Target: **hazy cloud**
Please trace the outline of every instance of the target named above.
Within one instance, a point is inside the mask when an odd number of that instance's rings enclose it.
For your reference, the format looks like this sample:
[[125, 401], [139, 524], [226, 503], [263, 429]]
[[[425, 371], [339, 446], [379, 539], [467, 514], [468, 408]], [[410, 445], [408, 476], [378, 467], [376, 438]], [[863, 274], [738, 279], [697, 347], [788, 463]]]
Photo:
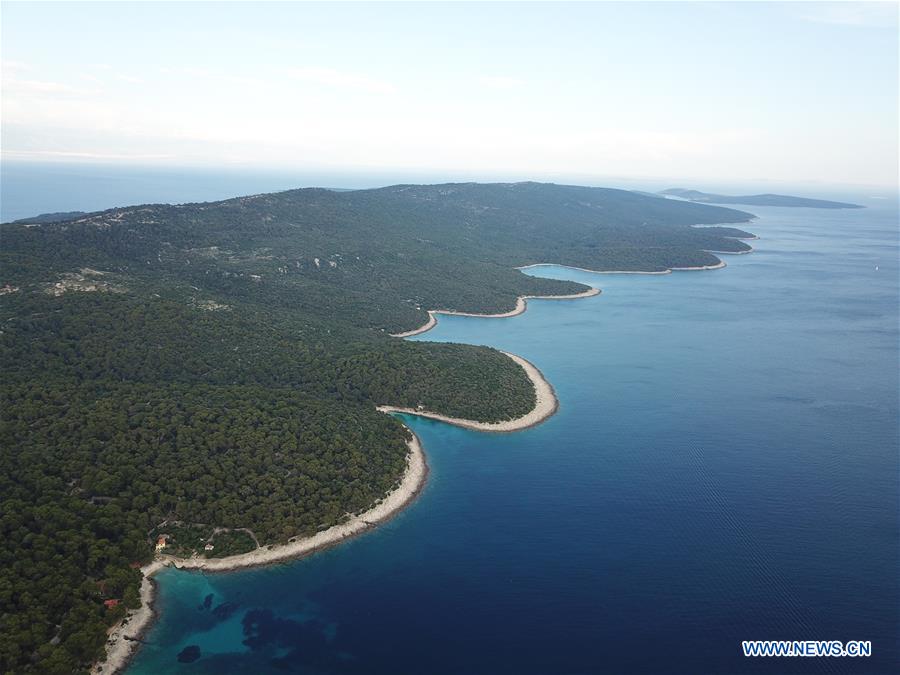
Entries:
[[898, 4], [894, 2], [812, 2], [808, 3], [800, 3], [793, 5], [794, 11], [802, 18], [808, 21], [837, 25], [883, 27], [896, 27], [898, 23]]
[[32, 68], [29, 64], [19, 61], [3, 59], [0, 63], [0, 70], [5, 75], [29, 70]]
[[50, 81], [15, 79], [9, 79], [4, 77], [2, 84], [4, 91], [8, 94], [69, 95], [76, 96], [86, 96], [96, 93], [96, 90], [85, 89], [62, 83]]
[[288, 75], [295, 79], [336, 88], [353, 90], [376, 94], [388, 94], [397, 91], [394, 85], [386, 81], [354, 73], [321, 67], [298, 67], [287, 70]]
[[33, 151], [27, 150], [3, 150], [2, 155], [7, 158], [13, 159], [57, 159], [61, 160], [74, 159], [106, 160], [113, 161], [138, 161], [170, 159], [175, 155], [163, 154], [123, 154], [58, 151], [37, 150]]
[[523, 86], [526, 83], [522, 80], [517, 78], [505, 76], [483, 76], [479, 78], [479, 82], [485, 86], [500, 89], [511, 89]]

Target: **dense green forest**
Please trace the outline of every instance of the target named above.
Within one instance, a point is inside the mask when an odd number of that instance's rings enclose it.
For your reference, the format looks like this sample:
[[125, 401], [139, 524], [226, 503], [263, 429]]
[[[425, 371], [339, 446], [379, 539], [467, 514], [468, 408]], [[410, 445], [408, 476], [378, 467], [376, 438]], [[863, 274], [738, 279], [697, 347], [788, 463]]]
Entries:
[[298, 190], [204, 204], [139, 206], [0, 226], [0, 365], [2, 369], [0, 508], [0, 672], [70, 673], [85, 669], [102, 651], [107, 627], [138, 602], [139, 564], [152, 559], [155, 535], [172, 534], [173, 549], [186, 554], [213, 538], [218, 555], [315, 532], [364, 509], [396, 483], [405, 465], [407, 431], [398, 421], [375, 410], [377, 404], [416, 407], [483, 421], [511, 419], [534, 407], [534, 390], [520, 367], [490, 347], [400, 341], [387, 335], [423, 324], [430, 308], [489, 313], [513, 308], [517, 295], [566, 294], [585, 290], [577, 283], [528, 277], [514, 267], [544, 261], [597, 269], [657, 270], [718, 262], [710, 251], [745, 251], [745, 232], [735, 228], [692, 228], [693, 224], [741, 223], [752, 216], [730, 209], [666, 200], [618, 190], [525, 183], [403, 186], [361, 191]]

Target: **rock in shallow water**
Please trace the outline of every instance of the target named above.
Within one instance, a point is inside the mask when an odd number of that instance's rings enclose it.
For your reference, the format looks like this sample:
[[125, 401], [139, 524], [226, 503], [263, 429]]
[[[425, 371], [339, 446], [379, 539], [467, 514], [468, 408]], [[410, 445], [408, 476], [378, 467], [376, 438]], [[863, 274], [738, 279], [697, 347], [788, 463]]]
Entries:
[[182, 663], [191, 663], [199, 659], [201, 655], [201, 651], [199, 645], [189, 645], [180, 652], [177, 657], [178, 661]]

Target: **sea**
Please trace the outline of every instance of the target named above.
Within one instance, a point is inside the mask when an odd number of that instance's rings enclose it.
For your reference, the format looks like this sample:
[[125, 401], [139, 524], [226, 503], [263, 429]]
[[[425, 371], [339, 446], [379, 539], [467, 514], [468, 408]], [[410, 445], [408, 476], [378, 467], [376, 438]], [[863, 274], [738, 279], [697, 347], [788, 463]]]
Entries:
[[[266, 673], [437, 675], [647, 673], [896, 673], [900, 668], [900, 374], [898, 366], [898, 213], [896, 195], [881, 200], [868, 193], [854, 199], [868, 208], [856, 210], [743, 207], [759, 217], [744, 228], [758, 235], [752, 254], [724, 256], [726, 269], [661, 275], [601, 275], [559, 267], [533, 268], [531, 274], [581, 282], [602, 288], [600, 296], [570, 301], [533, 300], [521, 316], [504, 319], [441, 316], [436, 329], [412, 339], [488, 345], [522, 355], [542, 370], [560, 399], [559, 413], [537, 427], [511, 434], [480, 433], [410, 416], [402, 418], [422, 439], [431, 472], [422, 495], [396, 518], [349, 542], [295, 562], [221, 575], [167, 570], [158, 575], [157, 620], [127, 671], [128, 675]], [[856, 658], [744, 657], [744, 640], [870, 640], [872, 656]], [[81, 208], [83, 201], [51, 201], [25, 214]], [[199, 648], [199, 658], [188, 664], [177, 658], [190, 645]], [[129, 202], [125, 198], [106, 204], [96, 194], [91, 209]], [[174, 193], [155, 202], [197, 198]]]

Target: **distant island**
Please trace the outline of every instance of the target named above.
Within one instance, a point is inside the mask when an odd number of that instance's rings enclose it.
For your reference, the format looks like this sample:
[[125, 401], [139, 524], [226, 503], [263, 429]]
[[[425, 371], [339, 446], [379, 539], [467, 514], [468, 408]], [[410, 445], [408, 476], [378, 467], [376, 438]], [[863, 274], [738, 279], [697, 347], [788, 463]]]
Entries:
[[552, 390], [529, 364], [489, 347], [408, 341], [395, 337], [426, 329], [440, 313], [515, 315], [531, 296], [588, 296], [597, 292], [580, 283], [527, 276], [517, 268], [551, 262], [590, 270], [665, 273], [673, 269], [712, 269], [723, 265], [714, 252], [747, 253], [751, 234], [730, 225], [752, 220], [748, 212], [609, 189], [534, 183], [397, 185], [373, 190], [299, 189], [208, 203], [137, 205], [90, 213], [61, 213], [0, 225], [0, 417], [0, 526], [7, 535], [0, 553], [0, 581], [10, 609], [0, 616], [0, 661], [8, 672], [86, 672], [104, 650], [109, 627], [130, 615], [127, 632], [138, 630], [137, 610], [151, 595], [141, 570], [159, 554], [212, 569], [240, 555], [251, 564], [309, 550], [387, 518], [424, 479], [424, 464], [410, 431], [387, 411], [409, 411], [489, 430], [507, 431], [540, 421], [556, 409]]
[[831, 209], [851, 209], [866, 208], [861, 205], [841, 202], [773, 194], [764, 194], [740, 196], [732, 196], [701, 192], [696, 190], [677, 188], [673, 188], [660, 191], [660, 195], [674, 196], [691, 201], [718, 204], [730, 204], [768, 206], [797, 207]]

